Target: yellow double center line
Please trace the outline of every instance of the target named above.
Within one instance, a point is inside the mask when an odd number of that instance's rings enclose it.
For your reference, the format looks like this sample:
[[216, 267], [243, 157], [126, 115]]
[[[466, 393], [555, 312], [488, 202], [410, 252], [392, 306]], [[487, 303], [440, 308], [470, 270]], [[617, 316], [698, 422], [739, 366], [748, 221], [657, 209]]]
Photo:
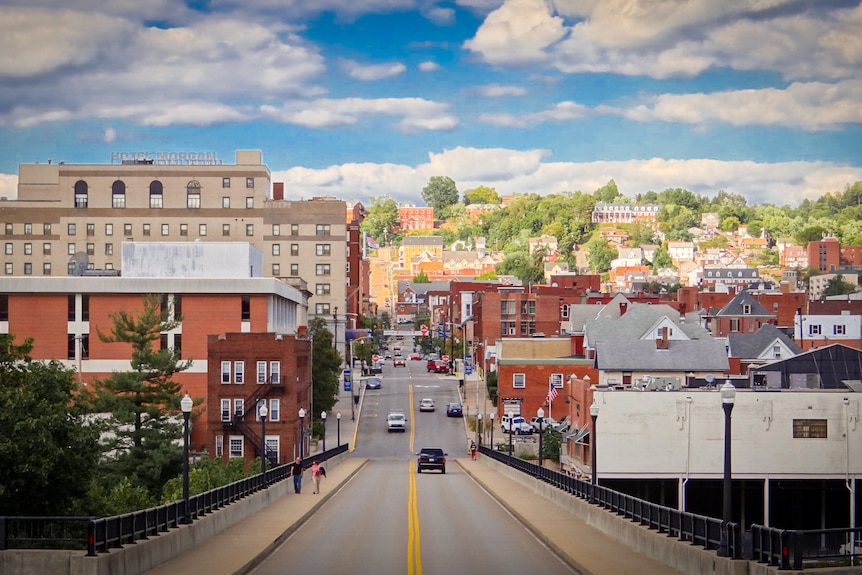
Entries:
[[[408, 522], [408, 547], [407, 551], [408, 563], [408, 575], [422, 575], [420, 531], [417, 500], [416, 475], [413, 461], [409, 465]], [[415, 421], [413, 406], [413, 387], [411, 384], [408, 389], [411, 419]], [[413, 450], [414, 440], [414, 426], [411, 424], [410, 437], [410, 449]]]

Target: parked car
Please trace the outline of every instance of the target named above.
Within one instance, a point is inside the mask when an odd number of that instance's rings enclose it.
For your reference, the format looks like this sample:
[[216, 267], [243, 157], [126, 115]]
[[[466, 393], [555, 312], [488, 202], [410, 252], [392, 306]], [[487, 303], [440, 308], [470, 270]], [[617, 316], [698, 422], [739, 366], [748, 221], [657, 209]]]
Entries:
[[403, 411], [397, 410], [393, 410], [388, 413], [387, 418], [387, 431], [390, 432], [397, 431], [406, 432], [406, 427], [407, 419]]
[[525, 434], [531, 434], [533, 431], [533, 427], [527, 421], [525, 418], [519, 415], [513, 415], [507, 414], [502, 416], [501, 421], [501, 430], [505, 433], [514, 433], [518, 435]]
[[428, 411], [432, 412], [435, 411], [435, 403], [433, 399], [429, 398], [422, 398], [419, 403], [419, 408], [420, 412]]
[[[559, 422], [554, 419], [550, 417], [544, 417], [541, 426], [543, 432], [549, 429], [557, 430], [560, 424]], [[530, 419], [530, 424], [535, 432], [540, 432], [540, 417], [534, 417]]]
[[366, 389], [381, 389], [382, 381], [380, 378], [375, 377], [365, 378]]
[[463, 413], [462, 404], [459, 402], [450, 402], [447, 406], [447, 417], [462, 417]]
[[406, 367], [406, 362], [404, 359], [400, 357], [396, 357], [393, 361], [393, 367]]
[[440, 360], [433, 360], [428, 363], [427, 368], [428, 372], [443, 373], [449, 373], [449, 367], [447, 362]]
[[423, 469], [437, 469], [444, 475], [446, 471], [446, 453], [440, 448], [435, 448], [425, 447], [418, 452], [417, 467], [417, 473], [421, 473]]

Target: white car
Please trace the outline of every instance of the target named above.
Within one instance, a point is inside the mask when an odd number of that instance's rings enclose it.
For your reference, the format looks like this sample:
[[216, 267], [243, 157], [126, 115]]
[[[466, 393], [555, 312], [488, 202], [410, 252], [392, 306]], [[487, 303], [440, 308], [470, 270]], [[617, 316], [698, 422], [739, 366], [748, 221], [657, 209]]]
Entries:
[[431, 412], [435, 411], [435, 403], [433, 399], [429, 398], [422, 398], [419, 403], [419, 408], [420, 412], [427, 412], [425, 411]]
[[406, 431], [406, 427], [407, 419], [405, 415], [402, 411], [390, 411], [387, 417], [387, 432], [399, 431], [403, 432]]
[[[543, 433], [549, 429], [557, 430], [560, 424], [554, 419], [550, 417], [543, 417], [541, 426]], [[530, 421], [531, 426], [535, 432], [539, 432], [540, 428], [540, 417], [533, 417]]]
[[502, 416], [501, 421], [501, 428], [504, 433], [514, 433], [519, 435], [524, 434], [531, 434], [533, 431], [533, 427], [527, 422], [525, 418], [519, 415], [511, 415], [507, 414]]

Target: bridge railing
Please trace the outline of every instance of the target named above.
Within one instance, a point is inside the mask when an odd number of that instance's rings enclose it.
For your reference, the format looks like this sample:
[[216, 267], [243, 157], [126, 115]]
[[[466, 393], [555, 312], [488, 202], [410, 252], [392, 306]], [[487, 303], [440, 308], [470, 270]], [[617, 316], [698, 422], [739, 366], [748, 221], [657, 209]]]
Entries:
[[[0, 550], [11, 549], [82, 549], [92, 556], [162, 533], [215, 511], [272, 484], [285, 480], [290, 474], [290, 464], [284, 464], [267, 470], [265, 476], [259, 473], [211, 490], [190, 496], [188, 508], [182, 500], [151, 508], [110, 517], [97, 518], [93, 517], [5, 516], [0, 516]], [[348, 443], [309, 457], [303, 460], [303, 467], [309, 467], [314, 460], [324, 461], [348, 451]]]

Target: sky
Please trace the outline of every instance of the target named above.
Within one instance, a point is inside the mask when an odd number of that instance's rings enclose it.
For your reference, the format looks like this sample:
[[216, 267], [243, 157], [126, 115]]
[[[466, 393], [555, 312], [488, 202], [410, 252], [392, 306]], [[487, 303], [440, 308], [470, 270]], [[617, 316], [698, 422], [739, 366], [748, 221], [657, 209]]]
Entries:
[[794, 205], [862, 180], [862, 7], [859, 0], [130, 0], [0, 0], [0, 196], [16, 198], [18, 165], [31, 163], [110, 164], [113, 152], [213, 152], [224, 164], [234, 164], [236, 150], [261, 150], [274, 182], [284, 182], [286, 199], [328, 196], [365, 202], [385, 197], [422, 206], [421, 190], [433, 176], [451, 176], [460, 192], [487, 185], [501, 194], [591, 192], [613, 179], [625, 196], [679, 187], [710, 197], [720, 190], [745, 196], [750, 204]]

